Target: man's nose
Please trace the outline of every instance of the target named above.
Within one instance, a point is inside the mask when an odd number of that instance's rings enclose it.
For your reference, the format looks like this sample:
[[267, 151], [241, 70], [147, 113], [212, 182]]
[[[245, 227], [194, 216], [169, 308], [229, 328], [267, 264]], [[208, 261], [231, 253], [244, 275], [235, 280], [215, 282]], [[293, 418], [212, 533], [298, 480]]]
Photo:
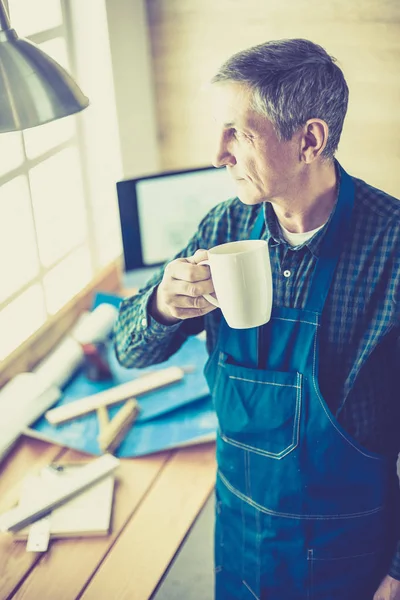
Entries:
[[234, 156], [229, 149], [227, 144], [223, 137], [219, 140], [216, 151], [213, 158], [212, 163], [217, 168], [225, 166], [233, 166], [236, 164], [236, 160]]

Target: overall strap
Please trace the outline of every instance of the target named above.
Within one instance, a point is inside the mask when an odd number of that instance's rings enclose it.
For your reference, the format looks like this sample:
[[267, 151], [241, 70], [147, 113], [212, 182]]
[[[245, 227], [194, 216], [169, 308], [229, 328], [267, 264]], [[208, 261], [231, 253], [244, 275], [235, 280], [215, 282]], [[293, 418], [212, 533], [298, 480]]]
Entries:
[[263, 205], [259, 211], [256, 221], [251, 231], [249, 239], [254, 240], [262, 239], [261, 238], [262, 231], [265, 224], [264, 211], [264, 207]]
[[345, 240], [349, 234], [354, 203], [354, 183], [351, 177], [339, 165], [340, 171], [340, 185], [339, 194], [335, 209], [327, 229], [321, 242], [320, 251], [320, 256], [316, 262], [306, 303], [305, 308], [314, 312], [322, 313], [331, 284]]

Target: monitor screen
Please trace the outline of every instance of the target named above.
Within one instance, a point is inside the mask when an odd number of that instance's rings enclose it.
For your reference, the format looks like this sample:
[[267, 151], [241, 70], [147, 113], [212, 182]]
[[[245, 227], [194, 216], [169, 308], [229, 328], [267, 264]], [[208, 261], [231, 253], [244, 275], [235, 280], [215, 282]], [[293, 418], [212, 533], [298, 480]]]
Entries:
[[190, 170], [170, 172], [118, 182], [117, 186], [124, 254], [126, 271], [161, 264], [170, 259], [185, 246], [190, 238], [196, 231], [201, 220], [213, 206], [236, 195], [234, 185], [225, 168], [204, 167]]

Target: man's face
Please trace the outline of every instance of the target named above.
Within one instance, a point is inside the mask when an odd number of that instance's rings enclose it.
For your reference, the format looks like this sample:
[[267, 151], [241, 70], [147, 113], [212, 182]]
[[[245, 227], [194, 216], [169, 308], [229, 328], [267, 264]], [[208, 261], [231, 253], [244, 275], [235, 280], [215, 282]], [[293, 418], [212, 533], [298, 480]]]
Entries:
[[290, 141], [280, 141], [277, 136], [270, 121], [252, 109], [250, 91], [247, 86], [234, 82], [225, 82], [212, 85], [212, 96], [214, 115], [218, 130], [218, 148], [213, 162], [216, 167], [225, 166], [237, 185], [237, 195], [243, 203], [251, 205], [264, 201], [285, 198], [295, 185], [296, 179], [301, 167], [299, 135], [295, 134]]

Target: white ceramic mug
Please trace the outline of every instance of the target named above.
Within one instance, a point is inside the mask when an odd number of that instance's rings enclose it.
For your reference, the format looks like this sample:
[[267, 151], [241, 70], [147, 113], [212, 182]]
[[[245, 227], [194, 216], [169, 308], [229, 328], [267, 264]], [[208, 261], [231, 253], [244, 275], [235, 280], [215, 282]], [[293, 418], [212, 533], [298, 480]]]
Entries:
[[226, 321], [231, 328], [242, 329], [255, 327], [265, 324], [270, 320], [273, 294], [272, 279], [268, 243], [263, 240], [246, 240], [221, 244], [208, 250], [208, 259], [198, 264], [207, 264], [210, 268], [214, 288], [217, 299], [208, 294], [203, 295], [209, 302], [220, 308]]

